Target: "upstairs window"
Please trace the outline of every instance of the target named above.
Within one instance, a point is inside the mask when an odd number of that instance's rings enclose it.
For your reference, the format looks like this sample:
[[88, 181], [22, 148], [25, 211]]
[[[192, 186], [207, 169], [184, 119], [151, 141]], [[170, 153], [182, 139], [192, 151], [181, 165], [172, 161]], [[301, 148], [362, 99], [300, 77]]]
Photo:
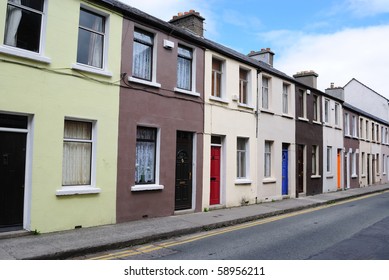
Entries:
[[192, 87], [192, 67], [193, 53], [192, 49], [187, 48], [182, 46], [178, 46], [177, 72], [177, 86], [178, 88], [186, 90], [191, 91]]
[[85, 9], [80, 9], [79, 27], [78, 38], [77, 61], [78, 63], [98, 68], [104, 68], [104, 51], [105, 29], [105, 17], [92, 12]]
[[315, 95], [313, 95], [313, 120], [317, 122], [321, 121], [320, 120], [320, 105], [319, 96]]
[[266, 77], [262, 77], [262, 108], [265, 109], [269, 109], [269, 81], [270, 79]]
[[283, 114], [288, 114], [289, 110], [288, 111], [289, 105], [289, 85], [285, 84], [283, 84], [282, 101], [282, 106]]
[[222, 85], [223, 65], [223, 61], [213, 58], [212, 61], [212, 95], [213, 97], [222, 98]]
[[307, 101], [306, 92], [300, 89], [299, 91], [298, 89], [298, 98], [299, 106], [298, 117], [301, 118], [306, 119], [307, 115]]
[[153, 46], [154, 36], [150, 33], [139, 29], [135, 29], [134, 34], [133, 57], [133, 74], [132, 72], [133, 77], [149, 81], [153, 80], [152, 79], [152, 75], [153, 53]]
[[248, 104], [248, 71], [244, 69], [240, 69], [239, 72], [239, 103], [244, 104]]
[[41, 48], [40, 43], [41, 39], [42, 25], [44, 14], [44, 6], [45, 0], [8, 0], [4, 37], [4, 45], [14, 47], [33, 52], [39, 53]]
[[330, 101], [327, 99], [325, 99], [324, 108], [324, 122], [328, 124], [329, 124], [330, 120]]

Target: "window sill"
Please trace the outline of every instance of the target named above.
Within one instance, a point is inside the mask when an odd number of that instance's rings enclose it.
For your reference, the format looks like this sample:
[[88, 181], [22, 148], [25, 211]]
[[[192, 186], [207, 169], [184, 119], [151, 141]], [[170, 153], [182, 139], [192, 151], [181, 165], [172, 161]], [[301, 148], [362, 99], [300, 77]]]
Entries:
[[74, 195], [93, 194], [97, 194], [101, 192], [101, 189], [96, 187], [88, 186], [63, 186], [62, 188], [56, 191], [56, 196], [63, 196]]
[[354, 178], [358, 178], [358, 175], [357, 174], [353, 174], [352, 173], [351, 178], [356, 179]]
[[144, 185], [136, 185], [131, 187], [131, 191], [133, 192], [146, 191], [163, 190], [164, 188], [164, 186], [163, 185], [151, 184], [146, 184]]
[[174, 90], [175, 92], [189, 95], [197, 97], [200, 97], [200, 93], [198, 93], [194, 91], [190, 91], [178, 88], [174, 88]]
[[277, 182], [276, 178], [268, 177], [270, 178], [266, 178], [262, 180], [262, 183], [265, 184], [270, 184], [275, 183]]
[[319, 179], [323, 176], [320, 175], [311, 175], [311, 179]]
[[306, 122], [310, 122], [309, 121], [307, 118], [300, 117], [298, 117], [298, 120]]
[[323, 124], [319, 121], [313, 120], [313, 123], [318, 125], [322, 125]]
[[77, 70], [90, 73], [93, 74], [99, 75], [107, 77], [112, 77], [112, 73], [108, 71], [106, 71], [102, 69], [97, 68], [86, 65], [76, 64], [72, 64], [72, 68], [73, 70]]
[[6, 54], [8, 55], [15, 56], [30, 60], [47, 64], [49, 64], [51, 63], [51, 59], [47, 57], [40, 54], [20, 49], [7, 46], [0, 46], [0, 53]]
[[250, 105], [242, 103], [238, 103], [238, 107], [240, 107], [244, 109], [254, 110], [254, 107]]
[[252, 184], [252, 180], [248, 179], [236, 179], [235, 184], [236, 185], [250, 185]]
[[270, 114], [271, 115], [275, 115], [275, 113], [267, 109], [261, 109], [261, 113]]
[[334, 178], [334, 175], [333, 174], [329, 174], [325, 176], [327, 177], [325, 178], [329, 179]]
[[131, 82], [137, 83], [153, 87], [160, 88], [161, 88], [161, 84], [159, 83], [154, 82], [140, 79], [133, 77], [128, 77], [128, 81]]
[[209, 100], [218, 102], [226, 104], [229, 104], [229, 100], [217, 97], [211, 96], [210, 95]]
[[293, 119], [293, 116], [288, 114], [283, 113], [282, 116], [282, 117], [290, 119]]
[[361, 177], [362, 178], [366, 178], [366, 175], [362, 174]]

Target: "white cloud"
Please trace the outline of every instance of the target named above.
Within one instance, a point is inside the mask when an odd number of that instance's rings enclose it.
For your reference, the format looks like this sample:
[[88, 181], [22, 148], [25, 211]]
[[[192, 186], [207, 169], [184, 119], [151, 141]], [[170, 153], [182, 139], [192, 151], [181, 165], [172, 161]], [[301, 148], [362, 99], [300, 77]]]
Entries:
[[389, 0], [347, 0], [346, 3], [347, 6], [350, 11], [357, 16], [362, 17], [377, 15], [378, 14], [389, 13]]
[[263, 34], [263, 36], [273, 40], [272, 42], [276, 47], [276, 54], [275, 67], [288, 74], [292, 75], [300, 71], [307, 70], [314, 70], [319, 74], [318, 83], [318, 87], [321, 91], [329, 87], [331, 82], [334, 82], [336, 86], [344, 86], [347, 82], [353, 78], [357, 79], [379, 93], [389, 98], [389, 89], [387, 85], [389, 58], [387, 54], [389, 49], [389, 37], [383, 34], [389, 34], [389, 25], [355, 29], [346, 29], [333, 34], [317, 35], [319, 34], [312, 35], [299, 32], [292, 32], [282, 31]]

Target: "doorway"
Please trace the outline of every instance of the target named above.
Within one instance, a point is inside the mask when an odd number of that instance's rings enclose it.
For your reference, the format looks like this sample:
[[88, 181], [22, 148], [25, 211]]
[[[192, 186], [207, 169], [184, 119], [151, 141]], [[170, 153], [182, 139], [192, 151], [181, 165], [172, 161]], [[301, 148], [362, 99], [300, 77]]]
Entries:
[[0, 231], [4, 231], [22, 229], [23, 227], [24, 204], [25, 184], [26, 152], [27, 134], [26, 130], [28, 124], [27, 117], [2, 114], [0, 114]]
[[192, 175], [193, 169], [193, 133], [189, 132], [177, 131], [176, 150], [176, 165], [175, 188], [175, 210], [184, 210], [192, 208]]
[[288, 195], [289, 181], [289, 166], [288, 168], [289, 163], [288, 144], [283, 144], [282, 151], [282, 195]]

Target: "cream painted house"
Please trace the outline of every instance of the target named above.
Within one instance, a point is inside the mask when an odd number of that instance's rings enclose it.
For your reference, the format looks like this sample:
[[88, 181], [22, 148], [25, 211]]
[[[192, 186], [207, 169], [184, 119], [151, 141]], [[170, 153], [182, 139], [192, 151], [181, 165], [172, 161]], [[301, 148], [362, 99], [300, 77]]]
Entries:
[[118, 117], [120, 66], [122, 18], [115, 13], [96, 2], [82, 1], [43, 0], [29, 2], [4, 0], [0, 4], [0, 52], [0, 78], [1, 82], [0, 99], [0, 155], [1, 159], [0, 227], [4, 230], [24, 229], [29, 231], [48, 232], [116, 223], [115, 213], [117, 162]]
[[257, 195], [257, 157], [256, 110], [257, 70], [254, 63], [249, 58], [243, 59], [219, 52], [208, 49], [205, 54], [205, 99], [204, 112], [205, 116], [204, 139], [204, 155], [203, 208], [229, 207], [255, 203]]
[[[296, 179], [295, 161], [295, 87], [291, 78], [279, 72], [277, 72], [271, 67], [272, 59], [260, 64], [263, 70], [258, 74], [258, 90], [259, 94], [258, 107], [258, 144], [257, 142], [258, 152], [257, 159], [258, 165], [258, 183], [257, 187], [258, 197], [258, 202], [263, 202], [283, 199], [297, 196], [296, 195], [295, 183]], [[266, 53], [266, 49], [261, 51]]]

